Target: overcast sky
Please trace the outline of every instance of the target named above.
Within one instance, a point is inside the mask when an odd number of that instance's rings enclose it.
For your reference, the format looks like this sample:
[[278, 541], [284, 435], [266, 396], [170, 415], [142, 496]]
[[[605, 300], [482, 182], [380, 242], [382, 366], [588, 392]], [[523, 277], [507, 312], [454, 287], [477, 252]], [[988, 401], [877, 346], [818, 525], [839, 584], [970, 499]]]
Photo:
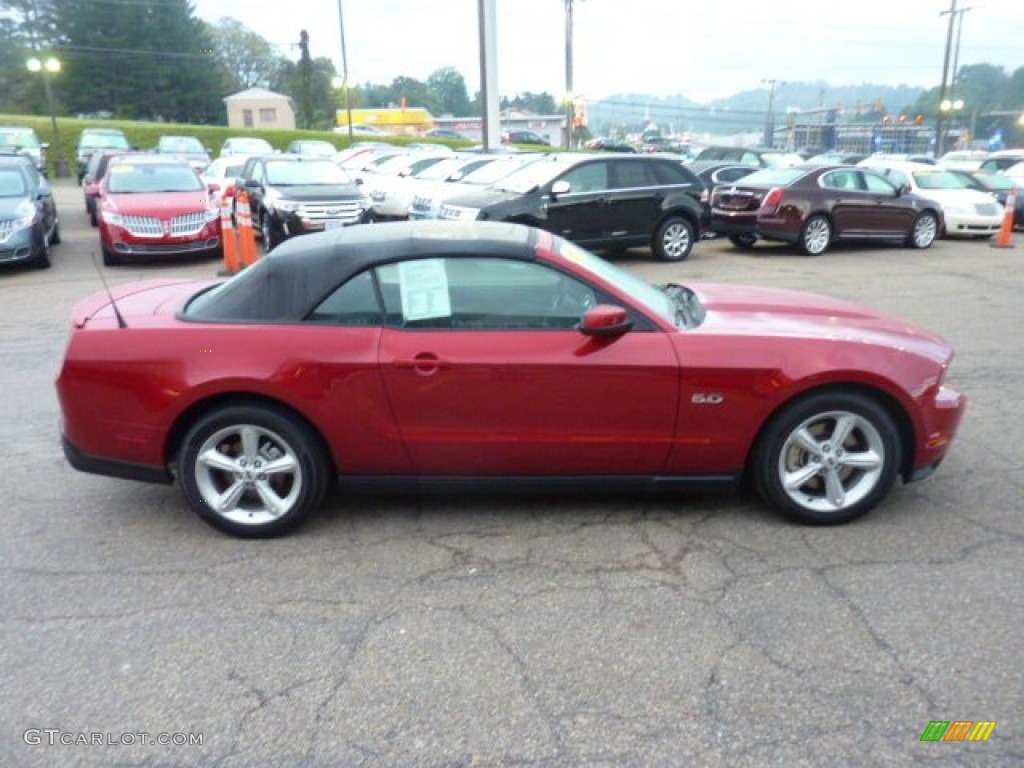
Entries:
[[[625, 91], [664, 96], [679, 93], [700, 102], [759, 87], [762, 80], [825, 81], [831, 86], [870, 83], [929, 87], [940, 83], [948, 24], [950, 0], [788, 0], [782, 3], [706, 0], [574, 0], [574, 91], [594, 100]], [[471, 97], [479, 87], [478, 0], [342, 0], [350, 81], [388, 84], [401, 74], [423, 80], [440, 67], [452, 66], [464, 75]], [[565, 91], [565, 0], [497, 0], [498, 84], [501, 95], [546, 91], [559, 98]], [[341, 72], [338, 0], [289, 0], [267, 4], [256, 0], [193, 0], [199, 16], [211, 22], [231, 15], [278, 47], [281, 53], [297, 59], [300, 29], [308, 29], [312, 57], [332, 57]], [[1012, 71], [1024, 65], [1024, 0], [959, 0], [958, 7], [964, 9], [959, 64], [993, 63]]]

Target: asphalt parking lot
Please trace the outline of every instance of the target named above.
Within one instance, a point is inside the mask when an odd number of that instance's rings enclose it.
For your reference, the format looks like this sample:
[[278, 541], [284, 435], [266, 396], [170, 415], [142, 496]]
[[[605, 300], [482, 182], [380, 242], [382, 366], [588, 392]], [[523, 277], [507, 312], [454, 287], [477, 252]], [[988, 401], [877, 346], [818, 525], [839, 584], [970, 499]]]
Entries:
[[[296, 535], [273, 541], [243, 541], [221, 536], [189, 513], [177, 487], [148, 486], [73, 472], [61, 456], [55, 388], [72, 302], [102, 287], [89, 253], [100, 254], [76, 187], [57, 188], [64, 238], [49, 270], [0, 269], [3, 452], [6, 533], [2, 539], [3, 599], [0, 614], [0, 673], [5, 681], [0, 765], [9, 766], [835, 766], [1019, 766], [1024, 760], [1024, 434], [1020, 427], [1024, 392], [1024, 235], [1007, 251], [974, 241], [941, 241], [928, 251], [843, 246], [815, 259], [772, 245], [741, 254], [722, 241], [703, 241], [681, 265], [657, 264], [635, 251], [625, 263], [650, 280], [747, 282], [830, 293], [905, 317], [949, 338], [959, 351], [948, 381], [971, 399], [951, 456], [932, 479], [899, 489], [870, 516], [844, 528], [804, 529], [774, 518], [753, 496], [337, 496]], [[157, 276], [211, 277], [219, 264], [196, 261], [102, 268], [111, 284]], [[934, 721], [996, 721], [988, 742], [921, 742], [923, 731]]]

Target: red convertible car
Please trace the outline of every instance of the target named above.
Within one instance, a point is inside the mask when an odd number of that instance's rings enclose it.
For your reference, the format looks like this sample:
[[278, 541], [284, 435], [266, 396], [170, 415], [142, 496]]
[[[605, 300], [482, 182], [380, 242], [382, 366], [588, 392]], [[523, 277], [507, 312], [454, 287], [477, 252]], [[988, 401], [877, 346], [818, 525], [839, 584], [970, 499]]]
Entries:
[[719, 284], [653, 286], [554, 235], [512, 223], [423, 221], [332, 231], [288, 241], [254, 266], [225, 282], [153, 281], [123, 286], [85, 299], [73, 309], [73, 326], [57, 387], [63, 415], [63, 446], [69, 462], [79, 470], [138, 480], [180, 483], [190, 506], [209, 524], [240, 537], [285, 533], [307, 517], [334, 483], [452, 482], [563, 486], [576, 480], [591, 489], [603, 482], [619, 488], [730, 487], [747, 477], [767, 503], [804, 524], [837, 524], [863, 515], [885, 497], [897, 479], [918, 480], [930, 474], [945, 457], [966, 405], [963, 397], [943, 383], [954, 352], [942, 338], [841, 300], [801, 293]]

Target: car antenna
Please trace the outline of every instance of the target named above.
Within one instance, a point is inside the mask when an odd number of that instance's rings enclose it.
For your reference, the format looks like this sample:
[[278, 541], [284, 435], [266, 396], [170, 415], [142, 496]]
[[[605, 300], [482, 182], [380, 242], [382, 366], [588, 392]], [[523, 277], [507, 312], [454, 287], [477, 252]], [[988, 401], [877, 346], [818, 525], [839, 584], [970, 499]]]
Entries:
[[90, 249], [90, 256], [96, 270], [105, 289], [116, 317], [119, 328], [123, 329], [128, 327], [116, 304], [116, 302], [103, 273], [100, 268], [94, 251]]

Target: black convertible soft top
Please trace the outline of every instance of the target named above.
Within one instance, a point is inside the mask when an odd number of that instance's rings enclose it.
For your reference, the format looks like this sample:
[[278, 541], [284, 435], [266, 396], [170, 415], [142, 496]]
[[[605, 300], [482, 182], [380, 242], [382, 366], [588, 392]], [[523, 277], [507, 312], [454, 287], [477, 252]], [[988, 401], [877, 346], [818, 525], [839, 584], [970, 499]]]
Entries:
[[242, 273], [192, 299], [179, 316], [183, 320], [210, 322], [300, 322], [338, 286], [368, 267], [406, 259], [487, 255], [524, 260], [536, 260], [537, 231], [518, 224], [494, 222], [418, 221], [357, 225], [334, 231], [305, 235], [288, 240]]

